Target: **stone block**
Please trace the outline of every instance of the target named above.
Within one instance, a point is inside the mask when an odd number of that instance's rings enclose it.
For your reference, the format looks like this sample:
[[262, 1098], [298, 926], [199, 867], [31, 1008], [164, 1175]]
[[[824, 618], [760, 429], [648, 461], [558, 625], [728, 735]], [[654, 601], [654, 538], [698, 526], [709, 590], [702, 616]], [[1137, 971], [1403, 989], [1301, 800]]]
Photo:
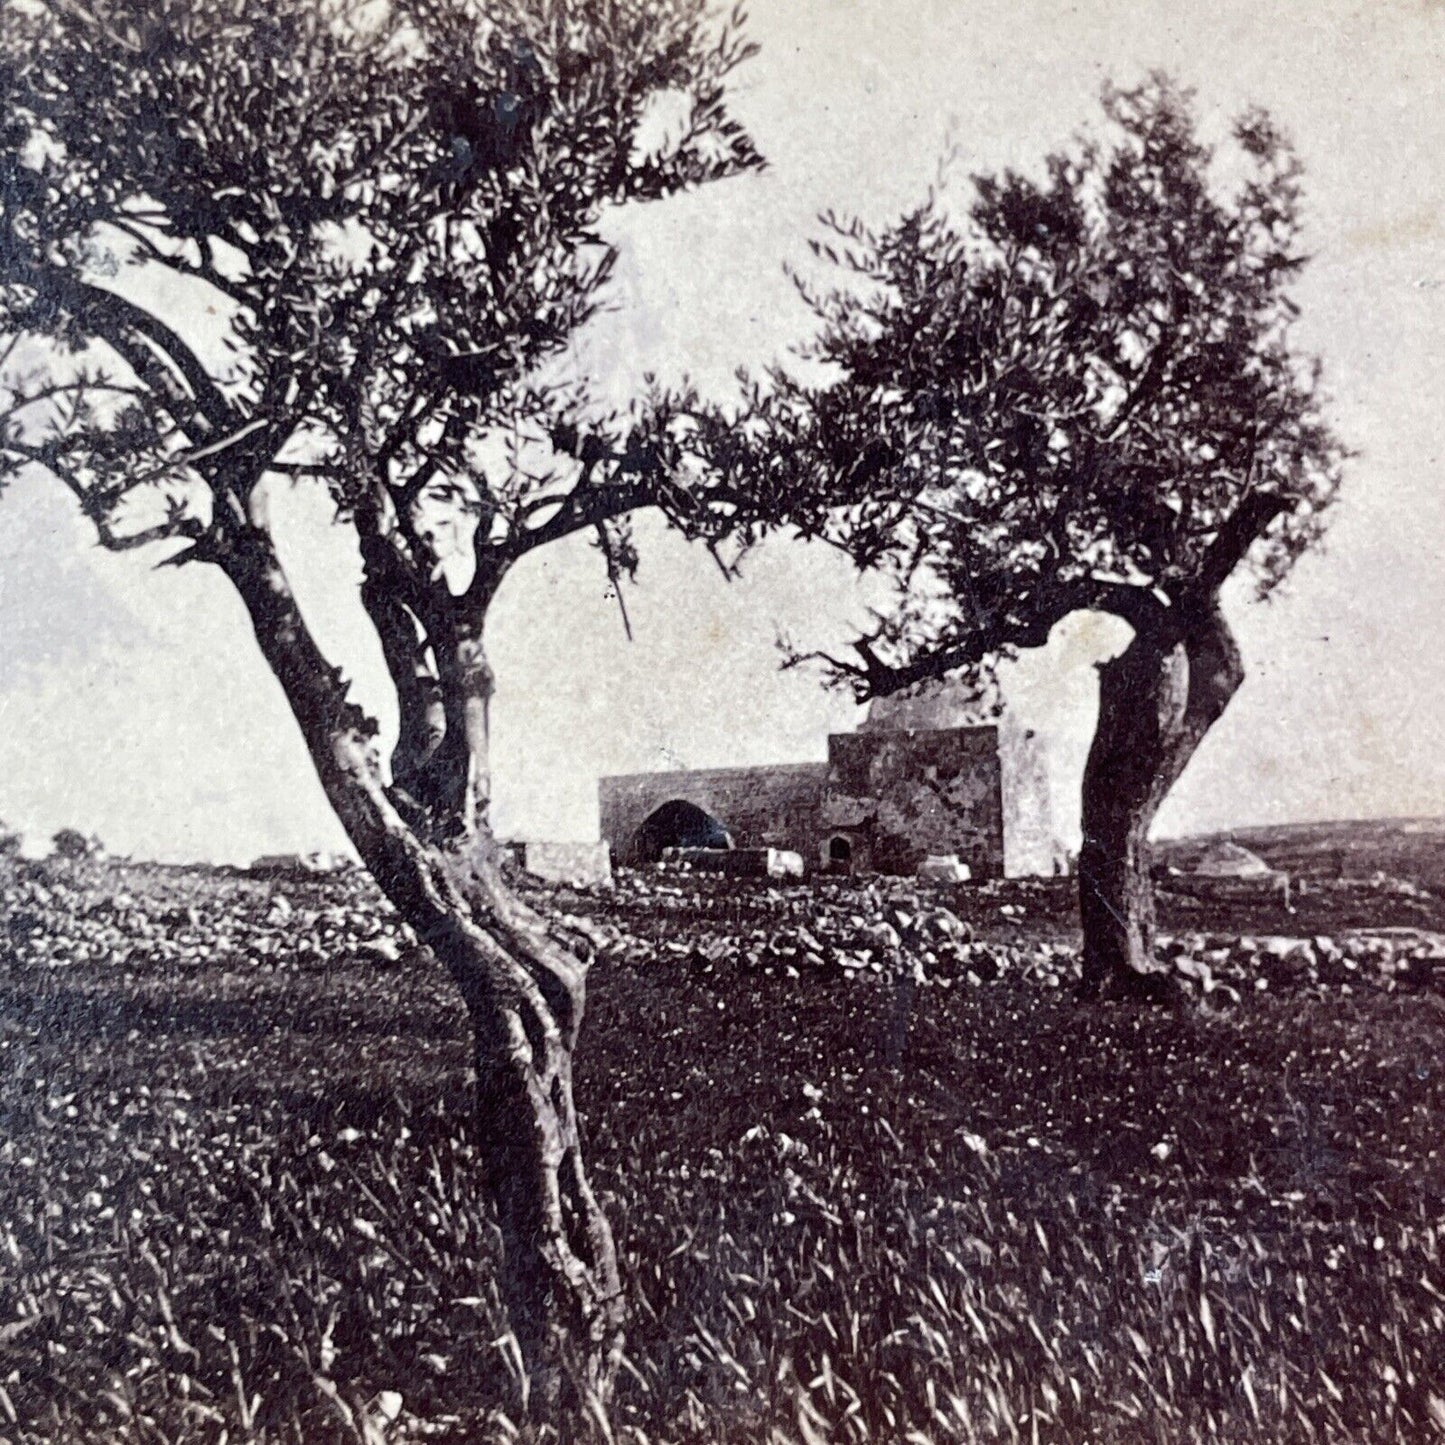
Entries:
[[613, 883], [609, 848], [607, 842], [525, 842], [522, 849], [522, 866], [528, 874], [543, 882], [578, 887], [610, 887]]
[[917, 866], [916, 875], [922, 881], [949, 883], [963, 883], [969, 881], [972, 873], [968, 866], [960, 861], [957, 855], [929, 855]]
[[345, 855], [320, 851], [314, 851], [305, 855], [293, 854], [264, 855], [253, 860], [248, 871], [256, 875], [273, 877], [322, 875], [345, 871], [353, 865]]
[[663, 854], [663, 862], [686, 864], [699, 871], [715, 872], [734, 877], [803, 878], [805, 869], [802, 856], [793, 851], [770, 848], [705, 849], [669, 848]]

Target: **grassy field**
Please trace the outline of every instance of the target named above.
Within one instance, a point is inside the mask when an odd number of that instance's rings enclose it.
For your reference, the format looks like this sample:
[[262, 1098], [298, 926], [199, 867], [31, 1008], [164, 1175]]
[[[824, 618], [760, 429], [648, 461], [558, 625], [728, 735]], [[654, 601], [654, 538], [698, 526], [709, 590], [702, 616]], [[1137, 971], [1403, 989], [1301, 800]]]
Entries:
[[[1445, 1439], [1445, 1172], [1438, 1151], [1445, 1000], [1422, 973], [1240, 990], [1153, 1012], [1074, 1003], [1068, 898], [1059, 888], [993, 888], [927, 899], [842, 883], [791, 888], [633, 875], [611, 897], [558, 894], [548, 903], [601, 945], [578, 1069], [592, 1161], [618, 1232], [633, 1306], [627, 1367], [602, 1437], [645, 1442], [1281, 1441]], [[0, 895], [0, 1441], [485, 1441], [529, 1438], [490, 1284], [491, 1230], [474, 1194], [463, 1016], [443, 976], [405, 943], [363, 879], [263, 883], [202, 870], [22, 868]], [[1317, 916], [1230, 918], [1234, 931], [1309, 931], [1330, 912]], [[1405, 897], [1375, 923], [1437, 924], [1433, 904]]]

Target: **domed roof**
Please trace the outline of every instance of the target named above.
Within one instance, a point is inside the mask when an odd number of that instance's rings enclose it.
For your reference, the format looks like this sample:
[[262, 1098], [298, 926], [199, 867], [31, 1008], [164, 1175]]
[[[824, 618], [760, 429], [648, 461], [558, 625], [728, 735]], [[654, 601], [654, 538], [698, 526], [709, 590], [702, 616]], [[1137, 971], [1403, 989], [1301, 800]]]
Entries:
[[1256, 878], [1269, 876], [1272, 870], [1261, 858], [1242, 846], [1230, 840], [1219, 840], [1211, 843], [1200, 856], [1193, 870], [1199, 876], [1223, 878]]
[[965, 680], [953, 678], [937, 682], [926, 682], [889, 696], [876, 698], [871, 702], [866, 719], [860, 726], [859, 731], [924, 731], [969, 727], [996, 720], [996, 710], [983, 689]]

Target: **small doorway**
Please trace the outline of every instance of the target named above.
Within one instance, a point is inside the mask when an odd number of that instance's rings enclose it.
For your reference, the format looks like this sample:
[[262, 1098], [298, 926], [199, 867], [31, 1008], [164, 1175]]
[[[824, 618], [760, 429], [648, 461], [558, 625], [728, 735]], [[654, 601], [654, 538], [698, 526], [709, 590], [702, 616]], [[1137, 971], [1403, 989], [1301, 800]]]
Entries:
[[839, 835], [830, 839], [827, 845], [827, 868], [830, 873], [847, 874], [851, 873], [853, 864], [853, 848], [851, 840], [845, 836]]

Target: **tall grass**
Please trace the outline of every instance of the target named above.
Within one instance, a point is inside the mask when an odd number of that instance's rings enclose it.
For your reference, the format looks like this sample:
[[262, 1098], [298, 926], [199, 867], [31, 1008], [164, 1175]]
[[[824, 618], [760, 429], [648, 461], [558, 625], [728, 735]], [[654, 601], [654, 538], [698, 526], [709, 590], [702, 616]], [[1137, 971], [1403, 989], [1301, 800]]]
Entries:
[[[703, 1442], [1246, 1441], [1417, 1441], [1445, 1431], [1445, 1281], [1439, 1225], [1424, 1213], [1375, 1230], [1355, 1220], [1268, 1232], [1232, 1230], [1186, 1209], [1127, 1210], [1072, 1178], [970, 1150], [966, 1174], [951, 1151], [906, 1150], [884, 1121], [858, 1122], [869, 1146], [866, 1169], [825, 1125], [811, 1145], [758, 1128], [729, 1157], [643, 1169], [640, 1157], [662, 1137], [632, 1140], [612, 1198], [634, 1305], [627, 1366], [609, 1416], [590, 1431], [638, 1445]], [[0, 1438], [22, 1442], [501, 1440], [534, 1438], [518, 1413], [512, 1350], [490, 1286], [493, 1235], [474, 1191], [473, 1145], [461, 1120], [397, 1103], [364, 1135], [345, 1126], [315, 1133], [280, 1107], [207, 1115], [173, 1092], [163, 1098], [140, 1089], [131, 1099], [34, 1098], [36, 1129], [23, 1146], [0, 1145], [5, 1181], [0, 1199]]]
[[[929, 1445], [933, 1442], [1386, 1442], [1445, 1438], [1445, 1206], [1435, 1139], [1443, 1082], [1434, 1066], [1441, 1009], [1433, 997], [1257, 998], [1246, 1008], [1166, 1016], [1079, 1008], [1024, 978], [903, 996], [889, 982], [797, 981], [785, 970], [699, 970], [692, 954], [724, 936], [806, 919], [807, 892], [764, 898], [634, 898], [616, 912], [632, 930], [599, 966], [580, 1068], [591, 1160], [619, 1237], [632, 1311], [626, 1363], [606, 1416], [568, 1423], [561, 1438], [645, 1445]], [[524, 1418], [513, 1343], [492, 1290], [495, 1234], [481, 1202], [465, 1091], [463, 1021], [434, 971], [345, 958], [380, 925], [371, 902], [316, 890], [278, 923], [266, 893], [228, 881], [138, 880], [130, 913], [179, 909], [141, 960], [116, 945], [139, 926], [77, 885], [24, 897], [23, 944], [0, 962], [0, 1445], [489, 1442], [558, 1439]]]

